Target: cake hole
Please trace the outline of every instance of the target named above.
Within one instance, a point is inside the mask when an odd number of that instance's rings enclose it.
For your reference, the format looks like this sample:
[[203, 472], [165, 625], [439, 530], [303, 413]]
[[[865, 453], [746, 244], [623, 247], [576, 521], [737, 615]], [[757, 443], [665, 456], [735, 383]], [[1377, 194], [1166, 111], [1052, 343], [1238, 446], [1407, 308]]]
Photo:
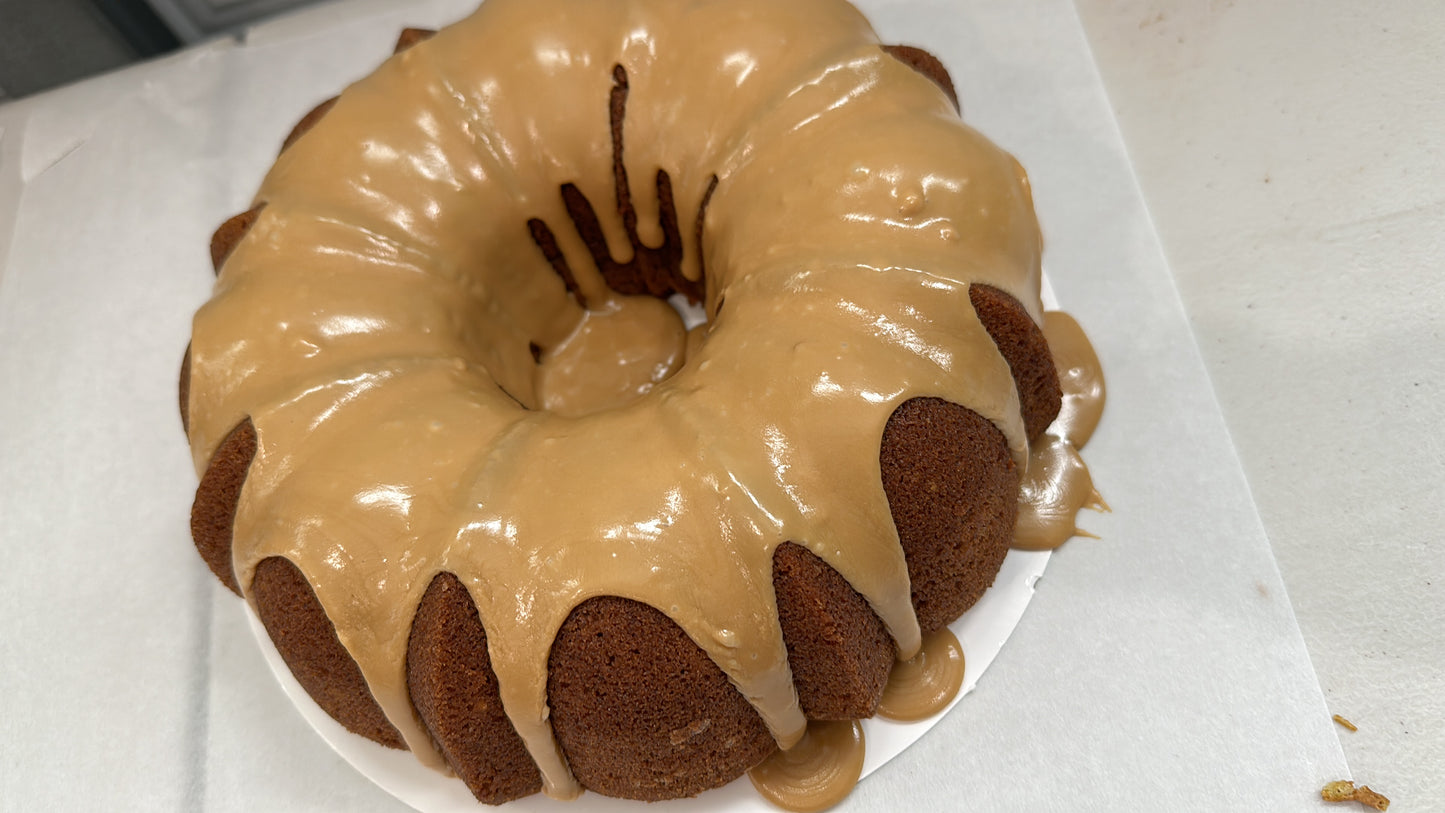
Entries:
[[541, 409], [572, 418], [627, 406], [653, 389], [681, 369], [685, 356], [687, 331], [681, 315], [668, 302], [649, 296], [615, 296], [598, 308], [586, 310], [581, 321], [567, 338], [539, 355], [534, 388]]
[[[626, 406], [651, 391], [682, 368], [689, 346], [689, 332], [709, 321], [700, 303], [705, 299], [705, 274], [693, 280], [683, 274], [683, 240], [670, 173], [659, 166], [654, 175], [658, 222], [647, 224], [650, 241], [640, 235], [638, 211], [623, 154], [623, 135], [629, 84], [626, 70], [621, 64], [612, 66], [612, 86], [606, 100], [611, 129], [614, 201], [591, 201], [574, 182], [558, 187], [567, 220], [549, 223], [533, 216], [526, 225], [532, 239], [583, 315], [560, 342], [548, 337], [545, 349], [534, 342], [527, 344], [535, 365], [529, 407], [573, 418]], [[608, 245], [603, 219], [620, 219], [632, 257], [619, 262]], [[586, 253], [564, 254], [557, 238], [557, 228], [574, 230]], [[719, 180], [712, 174], [696, 214], [696, 235], [700, 245], [706, 207]]]
[[707, 324], [710, 320], [702, 303], [689, 300], [687, 296], [679, 293], [669, 297], [667, 301], [680, 316], [686, 329], [690, 331]]

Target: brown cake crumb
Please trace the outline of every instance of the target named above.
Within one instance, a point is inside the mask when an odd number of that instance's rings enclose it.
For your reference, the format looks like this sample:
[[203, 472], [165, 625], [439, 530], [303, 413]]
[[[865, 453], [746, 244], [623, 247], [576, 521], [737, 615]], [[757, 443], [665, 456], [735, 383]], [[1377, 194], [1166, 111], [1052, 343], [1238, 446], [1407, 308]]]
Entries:
[[1338, 714], [1334, 714], [1332, 718], [1335, 723], [1347, 729], [1352, 732], [1358, 731], [1358, 727], [1350, 721]]
[[1389, 799], [1382, 795], [1363, 785], [1356, 787], [1352, 781], [1346, 780], [1327, 783], [1321, 790], [1321, 798], [1328, 802], [1357, 802], [1363, 805], [1381, 811], [1387, 810], [1390, 803]]

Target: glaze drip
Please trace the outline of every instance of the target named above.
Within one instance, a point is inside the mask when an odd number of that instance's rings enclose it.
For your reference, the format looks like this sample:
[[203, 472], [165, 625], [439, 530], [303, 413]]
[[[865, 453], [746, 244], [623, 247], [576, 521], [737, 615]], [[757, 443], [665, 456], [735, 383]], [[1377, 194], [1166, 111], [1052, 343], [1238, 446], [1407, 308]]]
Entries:
[[895, 663], [878, 710], [879, 716], [900, 721], [915, 721], [925, 719], [943, 710], [955, 697], [963, 684], [965, 669], [965, 657], [960, 643], [949, 629], [944, 628], [925, 636], [921, 650], [913, 658]]
[[792, 748], [779, 751], [748, 772], [749, 780], [764, 798], [786, 810], [807, 813], [825, 810], [837, 804], [849, 794], [861, 775], [865, 751], [863, 731], [860, 721], [813, 721], [802, 739]]
[[1043, 437], [1034, 443], [1020, 490], [1020, 508], [1013, 547], [1028, 550], [1048, 550], [1058, 547], [1074, 535], [1090, 535], [1076, 527], [1075, 518], [1080, 507], [1108, 511], [1108, 506], [1096, 489], [1079, 451], [1090, 438], [1101, 417], [1105, 399], [1105, 388], [1101, 365], [1087, 338], [1075, 320], [1064, 312], [1047, 312], [1045, 316], [1043, 330], [1051, 349], [1063, 394], [1060, 412]]

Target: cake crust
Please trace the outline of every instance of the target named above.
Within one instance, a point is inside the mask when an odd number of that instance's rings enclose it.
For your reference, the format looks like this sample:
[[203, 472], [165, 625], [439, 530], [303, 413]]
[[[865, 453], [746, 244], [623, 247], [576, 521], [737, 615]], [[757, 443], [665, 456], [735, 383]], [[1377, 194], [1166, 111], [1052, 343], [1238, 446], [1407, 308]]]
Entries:
[[223, 222], [213, 234], [210, 244], [210, 254], [214, 272], [218, 274], [235, 247], [254, 224], [266, 204], [262, 202], [255, 205], [250, 209], [234, 216]]
[[463, 583], [452, 573], [440, 573], [432, 580], [418, 607], [408, 641], [406, 671], [410, 699], [445, 760], [480, 801], [494, 805], [538, 792], [542, 786], [541, 776], [503, 709], [496, 676], [487, 649], [487, 638], [475, 606]]
[[775, 741], [755, 709], [740, 695], [717, 665], [665, 614], [640, 602], [605, 595], [586, 601], [574, 609], [558, 633], [549, 658], [548, 696], [553, 730], [575, 777], [584, 787], [605, 795], [647, 801], [691, 796], [730, 781], [775, 750]]
[[236, 426], [223, 441], [210, 462], [198, 486], [191, 514], [191, 534], [202, 559], [225, 586], [237, 595], [241, 594], [234, 570], [232, 556], [233, 526], [241, 491], [250, 465], [257, 451], [257, 436], [252, 422], [248, 418]]
[[355, 661], [338, 639], [334, 627], [305, 577], [295, 565], [283, 557], [268, 557], [257, 564], [251, 587], [258, 615], [281, 656], [298, 682], [325, 712], [352, 732], [391, 748], [406, 749], [404, 741], [373, 698]]
[[901, 405], [889, 419], [880, 451], [883, 484], [908, 565], [914, 609], [924, 635], [948, 625], [978, 600], [993, 581], [1007, 553], [1017, 515], [1018, 474], [1001, 431], [967, 408], [936, 398], [914, 398]]
[[1030, 319], [1019, 302], [1008, 294], [992, 286], [974, 285], [969, 288], [969, 297], [980, 320], [1009, 366], [1018, 392], [1027, 435], [1030, 441], [1037, 440], [1057, 417], [1061, 406], [1062, 391], [1048, 342], [1041, 328]]
[[847, 720], [871, 717], [875, 714], [897, 652], [884, 624], [851, 585], [821, 559], [798, 544], [787, 542], [775, 549], [773, 582], [778, 612], [800, 705], [810, 720]]

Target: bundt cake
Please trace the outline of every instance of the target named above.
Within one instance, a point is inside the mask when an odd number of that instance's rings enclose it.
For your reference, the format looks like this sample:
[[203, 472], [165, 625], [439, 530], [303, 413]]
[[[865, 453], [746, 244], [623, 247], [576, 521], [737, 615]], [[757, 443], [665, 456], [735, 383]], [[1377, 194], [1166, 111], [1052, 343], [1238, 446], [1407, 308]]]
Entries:
[[[1040, 305], [1040, 239], [1025, 175], [1017, 162], [959, 121], [952, 85], [938, 61], [919, 49], [880, 45], [862, 15], [842, 1], [487, 0], [474, 15], [438, 33], [410, 29], [379, 70], [314, 110], [293, 130], [249, 209], [224, 223], [211, 241], [215, 294], [197, 313], [181, 373], [181, 412], [200, 479], [191, 520], [196, 547], [218, 578], [250, 603], [304, 690], [348, 730], [455, 772], [481, 802], [498, 803], [540, 791], [565, 799], [585, 789], [644, 801], [688, 796], [728, 782], [803, 738], [810, 721], [849, 721], [875, 714], [894, 665], [970, 607], [992, 583], [1023, 514], [1041, 546], [1072, 535], [1074, 511], [1094, 493], [1076, 453], [1096, 419], [1054, 420], [1098, 407], [1096, 379], [1059, 378], [1048, 340], [1057, 334], [1096, 368], [1081, 332]], [[677, 310], [696, 302], [706, 321], [687, 330]]]

